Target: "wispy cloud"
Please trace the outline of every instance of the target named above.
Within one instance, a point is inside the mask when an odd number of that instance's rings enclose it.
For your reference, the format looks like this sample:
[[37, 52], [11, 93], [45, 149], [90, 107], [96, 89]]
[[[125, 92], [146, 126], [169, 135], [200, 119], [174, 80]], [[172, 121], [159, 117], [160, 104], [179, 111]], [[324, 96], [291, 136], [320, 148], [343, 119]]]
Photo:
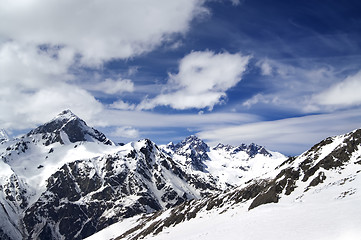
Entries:
[[229, 124], [242, 124], [261, 120], [258, 116], [252, 114], [240, 113], [235, 114], [233, 113], [208, 113], [200, 114], [196, 113], [192, 114], [190, 113], [184, 114], [180, 113], [172, 114], [168, 114], [145, 111], [120, 111], [105, 109], [93, 118], [89, 119], [89, 122], [93, 125], [102, 127], [113, 126], [131, 126], [137, 128], [147, 128], [160, 127], [165, 128], [169, 127], [192, 128], [199, 128], [201, 127], [206, 128], [212, 126], [225, 126]]
[[[170, 114], [151, 112], [147, 111], [117, 110], [104, 109], [101, 113], [97, 114], [92, 119], [86, 119], [87, 123], [98, 128], [101, 128], [105, 134], [115, 137], [116, 141], [125, 141], [120, 134], [114, 134], [120, 129], [136, 129], [139, 134], [138, 137], [145, 138], [156, 136], [156, 138], [152, 139], [158, 143], [166, 143], [173, 139], [178, 139], [202, 130], [214, 129], [218, 127], [225, 127], [231, 125], [240, 125], [262, 120], [256, 115], [240, 113], [205, 113], [201, 114], [195, 113], [185, 113]], [[137, 140], [137, 138], [128, 138], [128, 140]], [[170, 136], [170, 131], [174, 135]]]
[[279, 61], [268, 59], [258, 60], [256, 65], [261, 71], [262, 78], [258, 79], [260, 86], [266, 86], [265, 91], [261, 91], [255, 94], [250, 98], [246, 100], [241, 104], [245, 107], [250, 108], [262, 105], [272, 108], [291, 110], [300, 113], [328, 112], [319, 108], [315, 108], [315, 101], [314, 96], [324, 91], [325, 86], [336, 84], [342, 80], [342, 68], [336, 70], [333, 66], [325, 64], [318, 64], [312, 61], [304, 63], [303, 61], [299, 60], [298, 64], [284, 63]]
[[112, 78], [108, 78], [96, 84], [87, 86], [87, 89], [90, 90], [103, 92], [107, 94], [113, 95], [114, 94], [120, 94], [124, 92], [133, 92], [134, 90], [134, 84], [132, 80], [119, 78], [116, 80], [110, 79]]
[[110, 136], [115, 137], [117, 137], [123, 140], [127, 140], [131, 139], [131, 140], [139, 138], [139, 134], [140, 135], [138, 130], [134, 128], [129, 126], [124, 126], [126, 127], [117, 127], [115, 131], [112, 132]]
[[263, 60], [259, 60], [256, 64], [256, 66], [258, 66], [261, 70], [261, 74], [265, 76], [269, 76], [272, 75], [272, 67], [269, 62], [268, 59], [261, 59]]
[[122, 101], [124, 100], [119, 100], [117, 101], [116, 101], [109, 105], [110, 108], [112, 108], [120, 110], [134, 110], [136, 106], [134, 105], [136, 104], [132, 104]]
[[269, 149], [292, 155], [301, 153], [316, 143], [324, 138], [335, 135], [342, 134], [361, 127], [361, 108], [354, 111], [344, 111], [335, 113], [315, 115], [311, 115], [302, 117], [290, 118], [272, 121], [262, 121], [251, 123], [217, 128], [200, 131], [197, 135], [206, 140], [211, 144], [214, 145], [220, 142], [238, 145], [242, 143], [250, 143], [252, 142], [266, 146]]

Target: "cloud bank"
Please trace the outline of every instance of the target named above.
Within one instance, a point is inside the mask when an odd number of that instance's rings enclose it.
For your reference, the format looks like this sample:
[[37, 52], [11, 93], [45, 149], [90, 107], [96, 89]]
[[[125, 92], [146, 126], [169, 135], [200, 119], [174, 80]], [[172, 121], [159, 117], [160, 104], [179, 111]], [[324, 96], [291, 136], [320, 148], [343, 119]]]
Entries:
[[0, 21], [4, 23], [0, 25], [0, 36], [11, 40], [38, 45], [46, 44], [52, 46], [60, 46], [81, 55], [81, 63], [87, 65], [96, 65], [115, 58], [128, 58], [148, 52], [166, 41], [172, 41], [172, 37], [176, 34], [183, 34], [188, 30], [190, 22], [197, 16], [207, 12], [202, 6], [203, 0], [155, 0], [151, 1], [145, 0], [109, 0], [105, 1], [97, 0], [93, 1], [81, 0], [76, 1], [68, 0], [57, 1], [53, 0], [30, 0], [26, 1], [0, 1]]

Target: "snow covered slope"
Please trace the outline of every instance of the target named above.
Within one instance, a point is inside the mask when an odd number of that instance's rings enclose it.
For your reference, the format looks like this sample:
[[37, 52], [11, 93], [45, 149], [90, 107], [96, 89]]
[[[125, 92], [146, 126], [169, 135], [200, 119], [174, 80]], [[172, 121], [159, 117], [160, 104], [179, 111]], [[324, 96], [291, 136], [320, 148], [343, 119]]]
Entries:
[[359, 206], [361, 201], [361, 128], [347, 134], [325, 139], [297, 158], [290, 158], [273, 171], [268, 172], [261, 178], [252, 180], [248, 184], [226, 192], [203, 199], [186, 202], [176, 207], [137, 219], [130, 219], [124, 223], [120, 222], [109, 228], [113, 230], [114, 235], [105, 229], [88, 239], [137, 239], [141, 238], [152, 239], [275, 239], [358, 239], [361, 233], [360, 225], [361, 221], [361, 210]]

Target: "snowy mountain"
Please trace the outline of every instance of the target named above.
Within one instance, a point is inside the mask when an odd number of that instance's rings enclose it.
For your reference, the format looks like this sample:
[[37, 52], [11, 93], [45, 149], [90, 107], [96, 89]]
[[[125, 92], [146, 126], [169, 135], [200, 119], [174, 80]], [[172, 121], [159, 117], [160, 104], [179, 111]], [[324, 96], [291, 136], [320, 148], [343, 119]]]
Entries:
[[222, 193], [198, 200], [189, 201], [175, 207], [150, 215], [128, 219], [127, 221], [117, 223], [89, 238], [89, 239], [195, 239], [329, 239], [358, 239], [361, 233], [360, 226], [361, 222], [359, 205], [361, 198], [360, 190], [361, 182], [361, 128], [344, 135], [328, 138], [315, 145], [309, 150], [297, 157], [288, 159], [275, 169], [265, 174], [260, 178], [255, 178], [246, 184]]
[[93, 142], [99, 142], [103, 143], [107, 145], [112, 145], [111, 140], [107, 139], [104, 134], [93, 128], [87, 126], [87, 125], [83, 120], [79, 118], [69, 110], [66, 110], [62, 112], [49, 122], [42, 125], [31, 131], [27, 135], [27, 137], [36, 136], [36, 135], [41, 136], [43, 140], [46, 140], [44, 144], [47, 146], [54, 143], [59, 142], [60, 144], [80, 142], [82, 141]]
[[10, 139], [7, 133], [4, 129], [0, 129], [0, 144], [3, 142], [10, 140]]
[[114, 145], [99, 132], [87, 126], [85, 122], [80, 119], [68, 110], [61, 113], [49, 122], [31, 131], [19, 139], [9, 140], [1, 144], [0, 162], [2, 170], [0, 174], [0, 201], [2, 206], [0, 212], [3, 219], [0, 223], [0, 229], [13, 239], [23, 239], [27, 234], [22, 218], [26, 209], [33, 205], [44, 191], [46, 191], [48, 178], [60, 168], [64, 164], [80, 159], [102, 155], [114, 151]]
[[186, 167], [185, 171], [196, 173], [198, 178], [207, 178], [207, 176], [211, 176], [220, 189], [225, 190], [229, 187], [232, 187], [241, 185], [253, 178], [261, 176], [276, 167], [287, 159], [284, 155], [276, 152], [272, 152], [267, 150], [263, 147], [255, 144], [235, 146], [225, 145], [220, 143], [215, 147], [211, 148], [199, 138], [195, 136], [191, 136], [177, 144], [171, 143], [165, 146], [159, 146], [163, 151], [168, 154], [178, 163]]
[[262, 147], [253, 144], [236, 147], [222, 145], [212, 148], [195, 136], [191, 136], [177, 144], [158, 147], [155, 143], [147, 139], [129, 143], [121, 146], [115, 144], [102, 133], [88, 125], [69, 110], [65, 110], [50, 121], [34, 129], [19, 139], [7, 140], [0, 145], [1, 166], [0, 179], [0, 239], [83, 239], [116, 222], [125, 222], [129, 218], [161, 211], [193, 200], [200, 199], [229, 190], [244, 183], [253, 177], [259, 177], [272, 169], [286, 159], [282, 154], [267, 151]]

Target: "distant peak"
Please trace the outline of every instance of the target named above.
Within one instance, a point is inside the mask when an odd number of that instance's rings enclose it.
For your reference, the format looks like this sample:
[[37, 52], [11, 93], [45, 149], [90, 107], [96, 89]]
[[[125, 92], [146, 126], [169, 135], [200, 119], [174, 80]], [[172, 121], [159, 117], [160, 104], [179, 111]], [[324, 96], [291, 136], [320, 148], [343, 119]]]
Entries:
[[212, 148], [215, 149], [224, 149], [229, 150], [235, 148], [234, 146], [227, 144], [219, 143], [214, 147]]
[[194, 135], [190, 135], [181, 142], [176, 145], [175, 148], [177, 149], [185, 147], [194, 149], [198, 151], [200, 151], [200, 150], [205, 152], [208, 151], [209, 148], [207, 144], [201, 139]]
[[204, 142], [202, 140], [195, 135], [191, 135], [187, 137], [182, 141], [187, 142], [201, 141]]

